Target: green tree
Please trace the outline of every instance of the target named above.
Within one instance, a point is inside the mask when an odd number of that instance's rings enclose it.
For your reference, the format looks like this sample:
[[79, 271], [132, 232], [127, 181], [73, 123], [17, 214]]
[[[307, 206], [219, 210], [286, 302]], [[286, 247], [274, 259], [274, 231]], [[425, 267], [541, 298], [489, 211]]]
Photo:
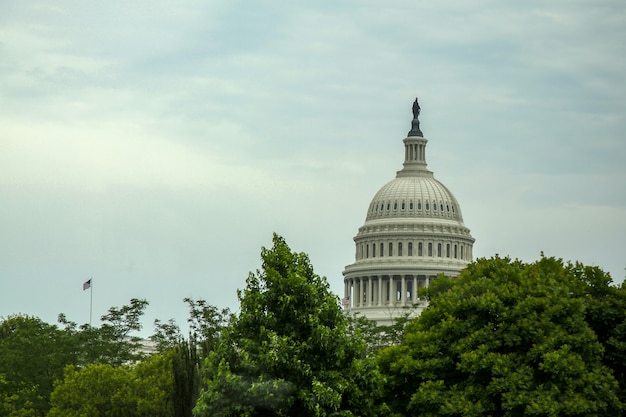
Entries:
[[167, 351], [172, 351], [173, 379], [173, 411], [175, 417], [190, 417], [200, 392], [201, 380], [199, 371], [201, 363], [218, 344], [219, 339], [230, 315], [229, 309], [220, 309], [207, 303], [202, 299], [184, 298], [189, 307], [189, 340], [185, 340], [177, 324], [172, 320], [165, 322], [158, 320], [154, 322], [155, 332], [150, 338], [157, 343], [158, 350], [162, 352]]
[[[594, 331], [604, 348], [603, 363], [611, 369], [620, 386], [619, 393], [622, 404], [626, 402], [626, 281], [619, 286], [614, 286], [610, 275], [599, 268], [577, 263], [569, 266], [572, 274], [584, 284], [583, 291], [578, 295], [586, 301], [585, 318], [587, 322]], [[626, 407], [621, 415], [626, 416]]]
[[55, 383], [55, 388], [50, 397], [51, 407], [48, 417], [81, 417], [85, 416], [96, 417], [105, 416], [118, 417], [168, 417], [172, 415], [172, 353], [167, 354], [156, 354], [134, 365], [114, 366], [107, 364], [93, 364], [81, 369], [71, 366], [66, 367], [63, 378]]
[[315, 274], [306, 254], [292, 252], [281, 237], [274, 235], [272, 249], [262, 249], [262, 271], [249, 275], [245, 289], [239, 292], [240, 313], [233, 318], [219, 340], [219, 346], [209, 355], [204, 369], [206, 389], [202, 393], [193, 414], [198, 416], [378, 416], [381, 411], [376, 402], [379, 377], [374, 361], [365, 358], [366, 345], [361, 338], [349, 336], [348, 328], [349, 324], [340, 307], [338, 298], [330, 292], [326, 279]]
[[94, 364], [79, 370], [72, 366], [65, 368], [64, 378], [55, 384], [55, 389], [51, 395], [51, 408], [48, 417], [79, 417], [88, 416], [92, 417], [107, 416], [136, 416], [137, 398], [132, 392], [132, 375], [127, 367], [116, 367], [106, 364]]
[[407, 326], [402, 344], [381, 351], [379, 362], [387, 381], [385, 393], [396, 415], [445, 416], [618, 416], [622, 407], [617, 395], [618, 385], [610, 370], [602, 363], [604, 349], [586, 319], [585, 286], [570, 267], [553, 258], [543, 258], [532, 265], [497, 257], [489, 260], [483, 259], [469, 265], [457, 279], [435, 284], [431, 291], [429, 308]]
[[111, 307], [105, 315], [101, 316], [102, 323], [101, 327], [93, 327], [87, 324], [79, 326], [74, 322], [68, 320], [64, 314], [59, 314], [58, 320], [64, 327], [66, 332], [71, 335], [79, 353], [78, 364], [83, 366], [96, 363], [103, 364], [110, 364], [116, 366], [140, 360], [145, 356], [140, 351], [140, 338], [131, 334], [142, 329], [140, 319], [149, 303], [145, 300], [133, 298], [128, 305], [120, 307]]
[[8, 416], [29, 415], [40, 416], [45, 415], [49, 407], [48, 400], [55, 379], [62, 377], [64, 367], [68, 364], [76, 363], [78, 357], [73, 339], [69, 333], [45, 322], [38, 318], [24, 315], [14, 315], [0, 321], [0, 416]]

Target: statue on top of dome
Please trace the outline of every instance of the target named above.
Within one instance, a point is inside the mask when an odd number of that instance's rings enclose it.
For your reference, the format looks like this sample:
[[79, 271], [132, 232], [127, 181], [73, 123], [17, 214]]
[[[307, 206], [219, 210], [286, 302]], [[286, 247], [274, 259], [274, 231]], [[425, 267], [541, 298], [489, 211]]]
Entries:
[[421, 109], [418, 102], [418, 98], [416, 97], [412, 107], [413, 117], [414, 119], [418, 119], [419, 114]]

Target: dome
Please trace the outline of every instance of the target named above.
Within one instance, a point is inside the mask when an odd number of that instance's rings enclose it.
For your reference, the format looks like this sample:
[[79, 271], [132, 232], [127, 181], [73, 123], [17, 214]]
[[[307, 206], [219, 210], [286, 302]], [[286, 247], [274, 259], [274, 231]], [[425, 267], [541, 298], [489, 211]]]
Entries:
[[377, 219], [394, 218], [427, 218], [448, 219], [463, 222], [462, 215], [458, 202], [451, 192], [432, 176], [412, 176], [396, 178], [386, 184], [376, 193], [371, 202], [366, 217], [366, 221]]
[[427, 169], [425, 153], [428, 140], [423, 137], [418, 118], [420, 108], [416, 100], [413, 105], [413, 115], [412, 128], [404, 140], [404, 167], [396, 173], [396, 178], [388, 182], [377, 191], [368, 207], [365, 221], [354, 238], [356, 250], [354, 263], [347, 265], [344, 271], [344, 296], [342, 303], [347, 313], [360, 314], [381, 324], [391, 324], [395, 318], [405, 314], [403, 307], [413, 307], [413, 314], [419, 314], [426, 306], [426, 301], [420, 298], [421, 291], [439, 275], [454, 277], [471, 261], [474, 240], [464, 222], [458, 201], [446, 186], [434, 178], [433, 172]]

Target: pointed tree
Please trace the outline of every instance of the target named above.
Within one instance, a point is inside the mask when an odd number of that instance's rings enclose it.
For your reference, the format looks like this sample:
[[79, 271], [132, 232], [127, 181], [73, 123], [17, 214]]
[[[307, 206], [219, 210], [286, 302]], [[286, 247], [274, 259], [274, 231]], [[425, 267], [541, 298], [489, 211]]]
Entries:
[[206, 387], [203, 391], [194, 412], [195, 416], [371, 416], [380, 415], [376, 404], [379, 379], [374, 362], [365, 358], [365, 342], [357, 336], [349, 336], [347, 319], [340, 308], [338, 297], [331, 293], [326, 279], [315, 274], [306, 254], [292, 252], [281, 237], [274, 235], [272, 249], [262, 249], [262, 270], [248, 276], [246, 289], [239, 292], [240, 313], [234, 317], [222, 336], [216, 350], [210, 354], [204, 370]]

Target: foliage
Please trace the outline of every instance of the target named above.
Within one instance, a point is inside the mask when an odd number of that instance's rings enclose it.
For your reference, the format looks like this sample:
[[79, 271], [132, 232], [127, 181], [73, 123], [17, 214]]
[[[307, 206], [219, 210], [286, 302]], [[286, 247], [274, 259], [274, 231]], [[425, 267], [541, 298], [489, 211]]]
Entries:
[[367, 355], [374, 355], [382, 349], [394, 345], [401, 343], [404, 333], [404, 328], [414, 315], [413, 308], [408, 307], [403, 310], [401, 315], [393, 319], [393, 323], [389, 325], [380, 325], [375, 321], [367, 318], [361, 315], [353, 315], [348, 317], [349, 323], [348, 333], [357, 337], [362, 337], [367, 344]]
[[79, 326], [74, 322], [67, 320], [64, 314], [60, 314], [58, 320], [72, 337], [77, 346], [76, 350], [80, 353], [77, 364], [84, 365], [97, 363], [102, 364], [120, 365], [140, 360], [144, 356], [138, 351], [141, 346], [139, 342], [140, 338], [131, 335], [132, 332], [141, 330], [142, 326], [140, 320], [149, 303], [145, 300], [132, 298], [129, 305], [119, 307], [112, 307], [100, 318], [104, 323], [99, 327], [95, 327], [85, 324]]
[[380, 352], [380, 366], [387, 378], [385, 393], [396, 415], [445, 416], [612, 416], [619, 415], [621, 405], [617, 396], [618, 385], [611, 371], [602, 362], [604, 348], [586, 320], [587, 302], [585, 285], [576, 275], [573, 267], [552, 258], [543, 258], [532, 265], [497, 257], [472, 263], [459, 277], [441, 286], [442, 291], [432, 291], [430, 307], [408, 325], [402, 343]]
[[190, 343], [199, 346], [202, 358], [208, 357], [209, 352], [213, 351], [217, 345], [222, 331], [228, 322], [230, 315], [230, 310], [226, 308], [220, 310], [216, 307], [208, 304], [203, 299], [195, 300], [191, 298], [185, 298], [184, 301], [188, 304], [190, 316], [188, 320], [190, 331]]
[[262, 249], [262, 270], [248, 276], [246, 288], [238, 293], [240, 302], [240, 314], [234, 317], [220, 339], [216, 350], [209, 355], [204, 368], [206, 388], [202, 393], [194, 412], [196, 416], [380, 416], [376, 403], [379, 378], [374, 362], [365, 358], [365, 344], [360, 337], [351, 337], [348, 333], [348, 323], [339, 306], [338, 298], [330, 292], [326, 280], [315, 274], [306, 254], [292, 252], [281, 237], [274, 235], [272, 249]]
[[[597, 336], [604, 349], [603, 363], [611, 369], [620, 386], [619, 393], [621, 402], [626, 404], [626, 282], [622, 282], [621, 286], [613, 286], [611, 276], [598, 268], [577, 263], [569, 266], [573, 275], [584, 284], [582, 293], [577, 294], [585, 301], [585, 319]], [[626, 406], [622, 414], [626, 417]]]
[[47, 324], [38, 318], [21, 315], [16, 315], [0, 321], [0, 416], [12, 416], [27, 415], [40, 416], [45, 414], [48, 409], [48, 397], [53, 387], [54, 380], [62, 376], [64, 365], [77, 362], [77, 354], [72, 340], [68, 333], [53, 325]]
[[65, 369], [64, 378], [56, 383], [50, 398], [52, 407], [48, 415], [50, 417], [114, 416], [132, 417], [137, 416], [166, 417], [171, 416], [171, 355], [156, 354], [136, 365], [114, 366], [107, 364], [92, 364], [80, 370], [71, 365]]
[[184, 339], [177, 324], [172, 319], [165, 323], [155, 319], [155, 334], [150, 338], [157, 343], [157, 348], [160, 352], [171, 351], [173, 355], [173, 409], [175, 417], [190, 417], [199, 395], [201, 382], [199, 369], [202, 361], [218, 344], [219, 339], [230, 315], [229, 308], [220, 310], [216, 307], [208, 304], [203, 299], [195, 300], [191, 298], [184, 298], [189, 307], [189, 340]]
[[183, 340], [172, 350], [173, 354], [173, 408], [175, 417], [191, 417], [193, 409], [196, 403], [200, 390], [200, 376], [199, 367], [200, 365], [196, 347]]

